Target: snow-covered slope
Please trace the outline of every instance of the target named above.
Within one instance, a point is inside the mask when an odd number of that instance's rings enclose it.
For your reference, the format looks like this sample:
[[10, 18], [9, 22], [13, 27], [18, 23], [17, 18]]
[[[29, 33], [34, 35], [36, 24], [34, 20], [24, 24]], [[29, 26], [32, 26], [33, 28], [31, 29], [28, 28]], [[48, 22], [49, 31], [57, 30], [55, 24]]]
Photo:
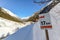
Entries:
[[4, 35], [5, 38], [8, 34], [10, 35], [16, 32], [17, 30], [22, 28], [30, 24], [30, 22], [28, 22], [24, 24], [11, 21], [6, 19], [0, 18], [0, 37], [1, 39]]
[[[15, 15], [14, 13], [11, 12], [8, 10], [7, 9], [3, 8], [2, 7], [0, 8], [0, 38], [5, 37], [9, 34], [9, 35], [15, 33], [18, 29], [25, 27], [25, 26], [30, 24], [30, 22], [25, 22], [25, 24], [22, 23], [20, 22], [21, 20], [18, 16]], [[15, 21], [11, 20], [14, 19]], [[5, 14], [7, 14], [5, 15]], [[8, 15], [6, 16], [6, 15]], [[6, 18], [5, 18], [6, 17]], [[8, 17], [8, 18], [7, 17]], [[11, 19], [10, 19], [11, 18]], [[16, 19], [16, 20], [15, 19]]]

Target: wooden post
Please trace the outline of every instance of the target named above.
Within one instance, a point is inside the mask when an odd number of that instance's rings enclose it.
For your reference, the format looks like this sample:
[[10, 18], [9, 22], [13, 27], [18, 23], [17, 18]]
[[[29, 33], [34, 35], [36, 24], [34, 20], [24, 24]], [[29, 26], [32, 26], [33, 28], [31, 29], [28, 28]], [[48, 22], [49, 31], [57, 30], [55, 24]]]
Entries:
[[45, 32], [46, 36], [46, 40], [49, 40], [48, 30], [46, 28]]

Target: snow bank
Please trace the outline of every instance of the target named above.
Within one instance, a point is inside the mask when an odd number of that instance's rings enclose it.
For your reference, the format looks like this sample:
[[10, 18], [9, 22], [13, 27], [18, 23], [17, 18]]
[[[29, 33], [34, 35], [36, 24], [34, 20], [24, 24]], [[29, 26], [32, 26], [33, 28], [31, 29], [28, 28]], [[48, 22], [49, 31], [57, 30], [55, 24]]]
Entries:
[[4, 37], [7, 36], [9, 34], [10, 35], [16, 32], [17, 30], [22, 28], [30, 24], [30, 22], [27, 22], [24, 24], [11, 21], [0, 17], [0, 39], [3, 35]]
[[[48, 29], [49, 35], [49, 40], [60, 40], [60, 3], [58, 4], [53, 8], [51, 10], [49, 13], [51, 17], [52, 27], [52, 29]], [[33, 30], [33, 40], [46, 40], [46, 37], [44, 29], [41, 29], [40, 26], [39, 20], [37, 23], [35, 23]]]

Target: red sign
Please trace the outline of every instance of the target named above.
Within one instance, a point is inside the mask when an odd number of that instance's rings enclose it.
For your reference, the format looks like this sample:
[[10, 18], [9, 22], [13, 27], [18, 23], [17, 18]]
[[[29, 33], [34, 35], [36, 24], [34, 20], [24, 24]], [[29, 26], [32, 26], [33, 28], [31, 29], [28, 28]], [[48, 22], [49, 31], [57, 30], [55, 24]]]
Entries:
[[39, 18], [44, 18], [44, 16], [40, 16]]
[[48, 28], [52, 28], [51, 24], [50, 26], [41, 26], [41, 29]]

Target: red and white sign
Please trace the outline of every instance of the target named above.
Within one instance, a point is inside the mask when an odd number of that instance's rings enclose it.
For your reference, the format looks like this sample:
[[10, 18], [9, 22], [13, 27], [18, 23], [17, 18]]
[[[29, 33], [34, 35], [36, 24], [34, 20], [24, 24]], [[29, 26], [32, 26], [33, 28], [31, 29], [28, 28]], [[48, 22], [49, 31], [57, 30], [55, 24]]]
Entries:
[[40, 20], [39, 18], [40, 22], [40, 23], [41, 27], [40, 25], [41, 29], [53, 28], [52, 27], [50, 16], [48, 13], [43, 13], [45, 14], [40, 14], [39, 16]]

